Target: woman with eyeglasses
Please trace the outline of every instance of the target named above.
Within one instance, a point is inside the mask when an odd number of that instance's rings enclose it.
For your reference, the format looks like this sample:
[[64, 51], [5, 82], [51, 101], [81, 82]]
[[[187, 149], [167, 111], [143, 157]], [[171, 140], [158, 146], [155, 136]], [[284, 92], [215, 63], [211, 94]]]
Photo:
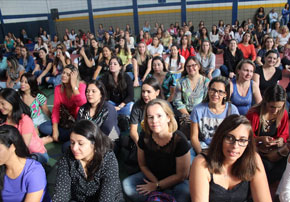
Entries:
[[229, 201], [242, 202], [252, 200], [256, 202], [260, 201], [267, 202], [271, 202], [272, 201], [263, 164], [260, 157], [255, 151], [255, 142], [253, 137], [253, 133], [250, 122], [243, 116], [235, 115], [229, 115], [220, 125], [217, 129], [214, 135], [207, 154], [202, 153], [195, 158], [191, 168], [189, 181], [190, 185], [191, 201], [207, 201], [214, 202]]
[[228, 81], [225, 77], [214, 77], [210, 82], [208, 86], [208, 92], [206, 97], [203, 102], [199, 104], [194, 107], [190, 117], [191, 121], [191, 129], [190, 140], [193, 148], [196, 154], [200, 153], [204, 150], [208, 149], [210, 143], [217, 128], [224, 119], [228, 116], [232, 114], [239, 114], [238, 109], [232, 104], [228, 102], [230, 98], [230, 85]]
[[253, 101], [255, 101], [255, 103], [260, 103], [262, 99], [260, 91], [258, 84], [254, 81], [252, 79], [255, 69], [255, 64], [250, 60], [243, 60], [238, 63], [238, 64], [236, 68], [236, 77], [233, 78], [230, 83], [230, 87], [231, 101], [238, 109], [239, 110], [239, 114], [244, 115], [248, 112], [252, 105]]
[[182, 78], [177, 82], [176, 89], [175, 97], [173, 100], [173, 104], [174, 106], [178, 111], [179, 116], [188, 116], [189, 118], [191, 111], [192, 111], [194, 106], [202, 102], [202, 100], [206, 97], [207, 93], [207, 88], [209, 81], [209, 79], [203, 75], [203, 73], [201, 65], [198, 60], [193, 56], [191, 56], [186, 60], [185, 65], [185, 70], [182, 75]]
[[287, 160], [286, 159], [289, 152], [288, 148], [285, 144], [289, 136], [288, 115], [287, 111], [285, 107], [286, 99], [286, 93], [283, 87], [276, 84], [267, 88], [263, 96], [263, 100], [257, 105], [251, 108], [248, 112], [246, 116], [251, 122], [252, 127], [254, 134], [255, 141], [257, 145], [260, 156], [261, 155], [270, 184], [276, 180], [280, 180], [285, 169]]

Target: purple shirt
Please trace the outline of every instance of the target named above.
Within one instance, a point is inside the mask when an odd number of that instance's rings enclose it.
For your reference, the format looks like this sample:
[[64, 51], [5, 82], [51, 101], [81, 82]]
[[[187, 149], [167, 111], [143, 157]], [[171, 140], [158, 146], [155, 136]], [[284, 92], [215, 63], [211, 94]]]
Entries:
[[24, 167], [21, 173], [16, 179], [12, 179], [5, 175], [4, 180], [4, 187], [2, 191], [2, 197], [3, 201], [8, 202], [17, 202], [24, 201], [25, 197], [27, 193], [38, 192], [36, 191], [44, 190], [42, 197], [42, 199], [45, 194], [47, 181], [46, 183], [46, 175], [44, 169], [40, 163], [32, 159], [26, 159], [26, 162]]

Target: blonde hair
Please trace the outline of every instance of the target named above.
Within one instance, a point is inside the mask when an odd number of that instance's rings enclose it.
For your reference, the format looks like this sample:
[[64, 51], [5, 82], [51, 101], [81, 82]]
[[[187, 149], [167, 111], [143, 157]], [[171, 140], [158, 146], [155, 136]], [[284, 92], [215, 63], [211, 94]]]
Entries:
[[285, 29], [287, 34], [288, 32], [289, 34], [289, 30], [287, 26], [285, 25], [284, 25], [280, 27], [280, 34], [281, 34], [283, 29]]
[[200, 55], [203, 53], [202, 46], [204, 43], [209, 43], [209, 49], [207, 54], [206, 55], [207, 59], [208, 58], [212, 55], [210, 54], [214, 54], [212, 52], [212, 46], [210, 42], [211, 41], [205, 40], [203, 42], [202, 40], [201, 46], [199, 50]]
[[142, 63], [141, 56], [139, 52], [138, 48], [140, 44], [144, 44], [145, 48], [145, 55], [146, 57], [150, 56], [150, 54], [147, 48], [147, 46], [145, 42], [139, 42], [138, 45], [137, 50], [135, 55], [137, 62], [138, 65], [141, 65]]
[[177, 123], [175, 119], [174, 114], [172, 110], [167, 101], [160, 99], [156, 99], [152, 100], [148, 103], [147, 104], [144, 111], [144, 130], [147, 136], [152, 134], [152, 132], [149, 126], [147, 119], [148, 114], [147, 113], [148, 108], [154, 105], [160, 105], [163, 110], [169, 118], [170, 120], [168, 124], [168, 128], [169, 130], [168, 132], [172, 133], [176, 131], [178, 127]]

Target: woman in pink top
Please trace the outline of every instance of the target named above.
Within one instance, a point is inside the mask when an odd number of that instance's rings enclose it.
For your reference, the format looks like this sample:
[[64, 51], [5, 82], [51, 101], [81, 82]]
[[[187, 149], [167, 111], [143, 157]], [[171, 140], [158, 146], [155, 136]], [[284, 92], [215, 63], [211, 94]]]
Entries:
[[46, 163], [49, 158], [43, 143], [39, 137], [32, 120], [30, 117], [30, 109], [21, 99], [18, 93], [13, 89], [9, 88], [5, 88], [0, 91], [0, 115], [2, 124], [12, 125], [17, 128], [22, 136], [24, 141], [33, 157], [37, 160], [42, 163]]
[[245, 33], [243, 36], [241, 43], [238, 44], [238, 48], [243, 52], [244, 59], [249, 59], [253, 61], [253, 63], [256, 59], [256, 51], [254, 46], [251, 41], [252, 36], [251, 35], [250, 33]]
[[69, 140], [70, 136], [70, 129], [66, 129], [59, 126], [60, 118], [60, 111], [61, 105], [68, 110], [71, 115], [76, 119], [79, 107], [86, 103], [86, 98], [85, 94], [86, 84], [80, 82], [80, 78], [79, 73], [77, 68], [72, 65], [67, 65], [63, 70], [61, 78], [62, 84], [56, 86], [54, 94], [54, 104], [52, 112], [53, 136], [54, 141], [58, 141], [65, 142]]

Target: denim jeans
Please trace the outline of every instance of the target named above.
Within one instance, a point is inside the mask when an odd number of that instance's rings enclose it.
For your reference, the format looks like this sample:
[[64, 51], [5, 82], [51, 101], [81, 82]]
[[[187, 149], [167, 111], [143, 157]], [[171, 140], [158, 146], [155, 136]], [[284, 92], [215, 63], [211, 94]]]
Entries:
[[[20, 89], [20, 82], [16, 82], [18, 83], [14, 84], [13, 89], [17, 90]], [[0, 88], [6, 88], [7, 87], [6, 82], [0, 82]]]
[[[212, 78], [213, 78], [217, 77], [221, 75], [221, 73], [220, 69], [214, 69], [214, 71], [212, 73]], [[208, 70], [206, 70], [206, 74], [207, 76], [210, 69]]]
[[[134, 102], [130, 102], [128, 103], [122, 108], [118, 111], [117, 112], [118, 115], [125, 115], [130, 116], [132, 108], [134, 104]], [[117, 104], [110, 100], [109, 103], [113, 105], [113, 106], [117, 106]]]
[[[122, 183], [124, 192], [128, 198], [134, 202], [145, 202], [147, 198], [148, 197], [141, 194], [139, 194], [136, 190], [136, 186], [141, 184], [145, 184], [144, 179], [146, 178], [144, 174], [142, 172], [138, 172], [138, 173], [132, 175], [124, 179]], [[190, 202], [189, 182], [188, 180], [184, 180], [184, 181], [168, 189], [162, 191], [164, 192], [173, 196], [174, 196], [177, 202]]]
[[32, 159], [36, 160], [42, 164], [46, 164], [48, 161], [49, 157], [47, 153], [47, 152], [45, 153], [32, 153], [31, 156]]
[[227, 66], [225, 65], [221, 65], [220, 67], [221, 75], [228, 78], [229, 76], [229, 71]]
[[52, 123], [51, 121], [47, 121], [43, 123], [38, 126], [39, 132], [44, 135], [47, 136], [51, 136], [52, 134]]

